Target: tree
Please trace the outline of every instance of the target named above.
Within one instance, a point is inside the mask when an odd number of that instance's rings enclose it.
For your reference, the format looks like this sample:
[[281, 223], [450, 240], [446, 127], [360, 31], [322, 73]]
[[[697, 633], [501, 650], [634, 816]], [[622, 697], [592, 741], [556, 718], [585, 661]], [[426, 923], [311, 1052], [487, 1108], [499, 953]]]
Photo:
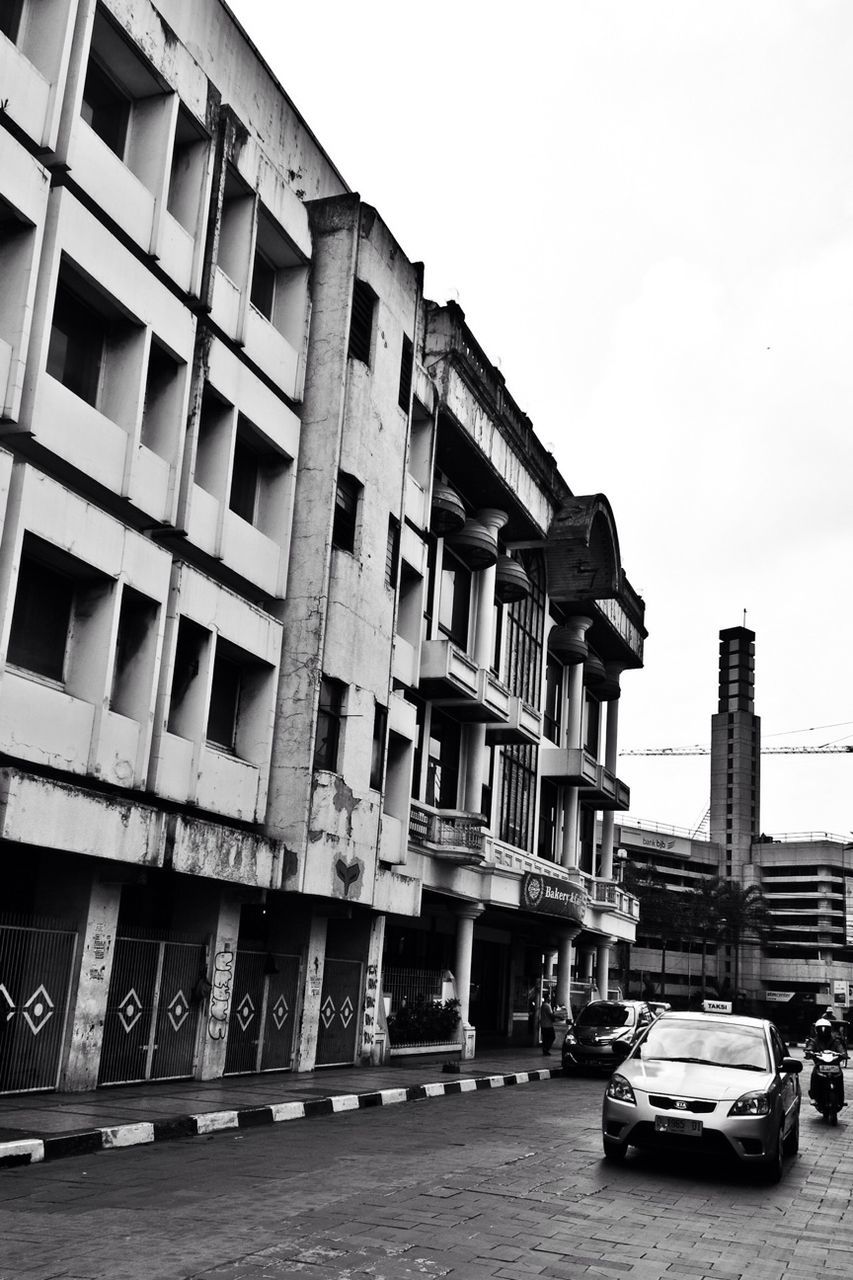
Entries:
[[768, 931], [771, 921], [769, 909], [761, 889], [758, 885], [752, 884], [745, 887], [732, 879], [719, 882], [716, 892], [717, 911], [722, 935], [734, 948], [734, 995], [737, 1000], [740, 988], [740, 961], [742, 944], [757, 945]]
[[719, 941], [723, 927], [720, 906], [720, 889], [722, 883], [718, 877], [705, 879], [696, 889], [690, 891], [689, 924], [691, 936], [701, 942], [701, 995], [705, 999], [707, 984], [707, 948], [709, 940], [715, 944]]
[[689, 907], [688, 894], [669, 885], [657, 869], [648, 865], [638, 865], [630, 862], [626, 863], [622, 886], [639, 899], [639, 923], [644, 931], [660, 941], [661, 961], [659, 984], [661, 998], [665, 1000], [667, 951], [669, 942], [684, 938], [688, 922]]

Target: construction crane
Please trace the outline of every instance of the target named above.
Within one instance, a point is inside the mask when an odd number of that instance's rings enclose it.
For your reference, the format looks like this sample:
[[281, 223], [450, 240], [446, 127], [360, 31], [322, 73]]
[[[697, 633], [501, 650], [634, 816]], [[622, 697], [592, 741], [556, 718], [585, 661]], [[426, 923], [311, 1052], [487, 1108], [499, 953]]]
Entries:
[[[705, 756], [710, 754], [711, 747], [696, 745], [688, 747], [668, 747], [620, 750], [619, 755], [624, 756]], [[823, 746], [786, 746], [760, 747], [761, 754], [830, 754], [853, 753], [853, 745], [825, 745]]]

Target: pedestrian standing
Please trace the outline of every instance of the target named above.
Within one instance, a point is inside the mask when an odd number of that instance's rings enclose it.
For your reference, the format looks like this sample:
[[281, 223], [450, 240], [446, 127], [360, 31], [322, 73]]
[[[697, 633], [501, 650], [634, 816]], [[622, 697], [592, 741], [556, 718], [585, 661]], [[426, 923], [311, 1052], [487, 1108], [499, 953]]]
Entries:
[[549, 996], [545, 996], [540, 1007], [539, 1020], [540, 1038], [543, 1056], [550, 1056], [550, 1051], [555, 1039], [555, 1015]]

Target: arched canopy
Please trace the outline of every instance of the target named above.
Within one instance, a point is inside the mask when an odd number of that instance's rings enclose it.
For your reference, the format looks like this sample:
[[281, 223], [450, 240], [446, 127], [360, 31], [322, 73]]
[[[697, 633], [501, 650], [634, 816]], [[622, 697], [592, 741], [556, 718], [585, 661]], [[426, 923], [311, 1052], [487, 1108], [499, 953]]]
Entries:
[[551, 524], [545, 546], [548, 593], [553, 602], [564, 603], [618, 597], [622, 586], [622, 571], [617, 532], [610, 503], [603, 494], [570, 498], [560, 507]]

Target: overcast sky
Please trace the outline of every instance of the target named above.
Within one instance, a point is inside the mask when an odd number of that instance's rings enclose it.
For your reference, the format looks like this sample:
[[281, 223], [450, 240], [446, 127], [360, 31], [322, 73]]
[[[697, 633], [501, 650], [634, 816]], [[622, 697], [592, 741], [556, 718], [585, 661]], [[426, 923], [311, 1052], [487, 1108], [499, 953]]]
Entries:
[[[604, 491], [614, 507], [625, 571], [647, 603], [646, 667], [624, 677], [619, 741], [625, 749], [707, 743], [716, 699], [718, 630], [744, 622], [756, 632], [756, 702], [766, 746], [853, 742], [851, 567], [853, 455], [853, 5], [847, 0], [561, 0], [553, 3], [456, 0], [417, 6], [384, 0], [287, 5], [263, 0], [230, 0], [232, 8], [351, 187], [376, 206], [409, 257], [426, 263], [426, 294], [439, 302], [454, 298], [576, 494]], [[782, 755], [763, 757], [761, 826], [768, 832], [828, 831], [847, 836], [853, 826], [853, 756]], [[618, 773], [631, 787], [633, 816], [683, 827], [698, 827], [710, 803], [708, 759], [622, 758]]]

